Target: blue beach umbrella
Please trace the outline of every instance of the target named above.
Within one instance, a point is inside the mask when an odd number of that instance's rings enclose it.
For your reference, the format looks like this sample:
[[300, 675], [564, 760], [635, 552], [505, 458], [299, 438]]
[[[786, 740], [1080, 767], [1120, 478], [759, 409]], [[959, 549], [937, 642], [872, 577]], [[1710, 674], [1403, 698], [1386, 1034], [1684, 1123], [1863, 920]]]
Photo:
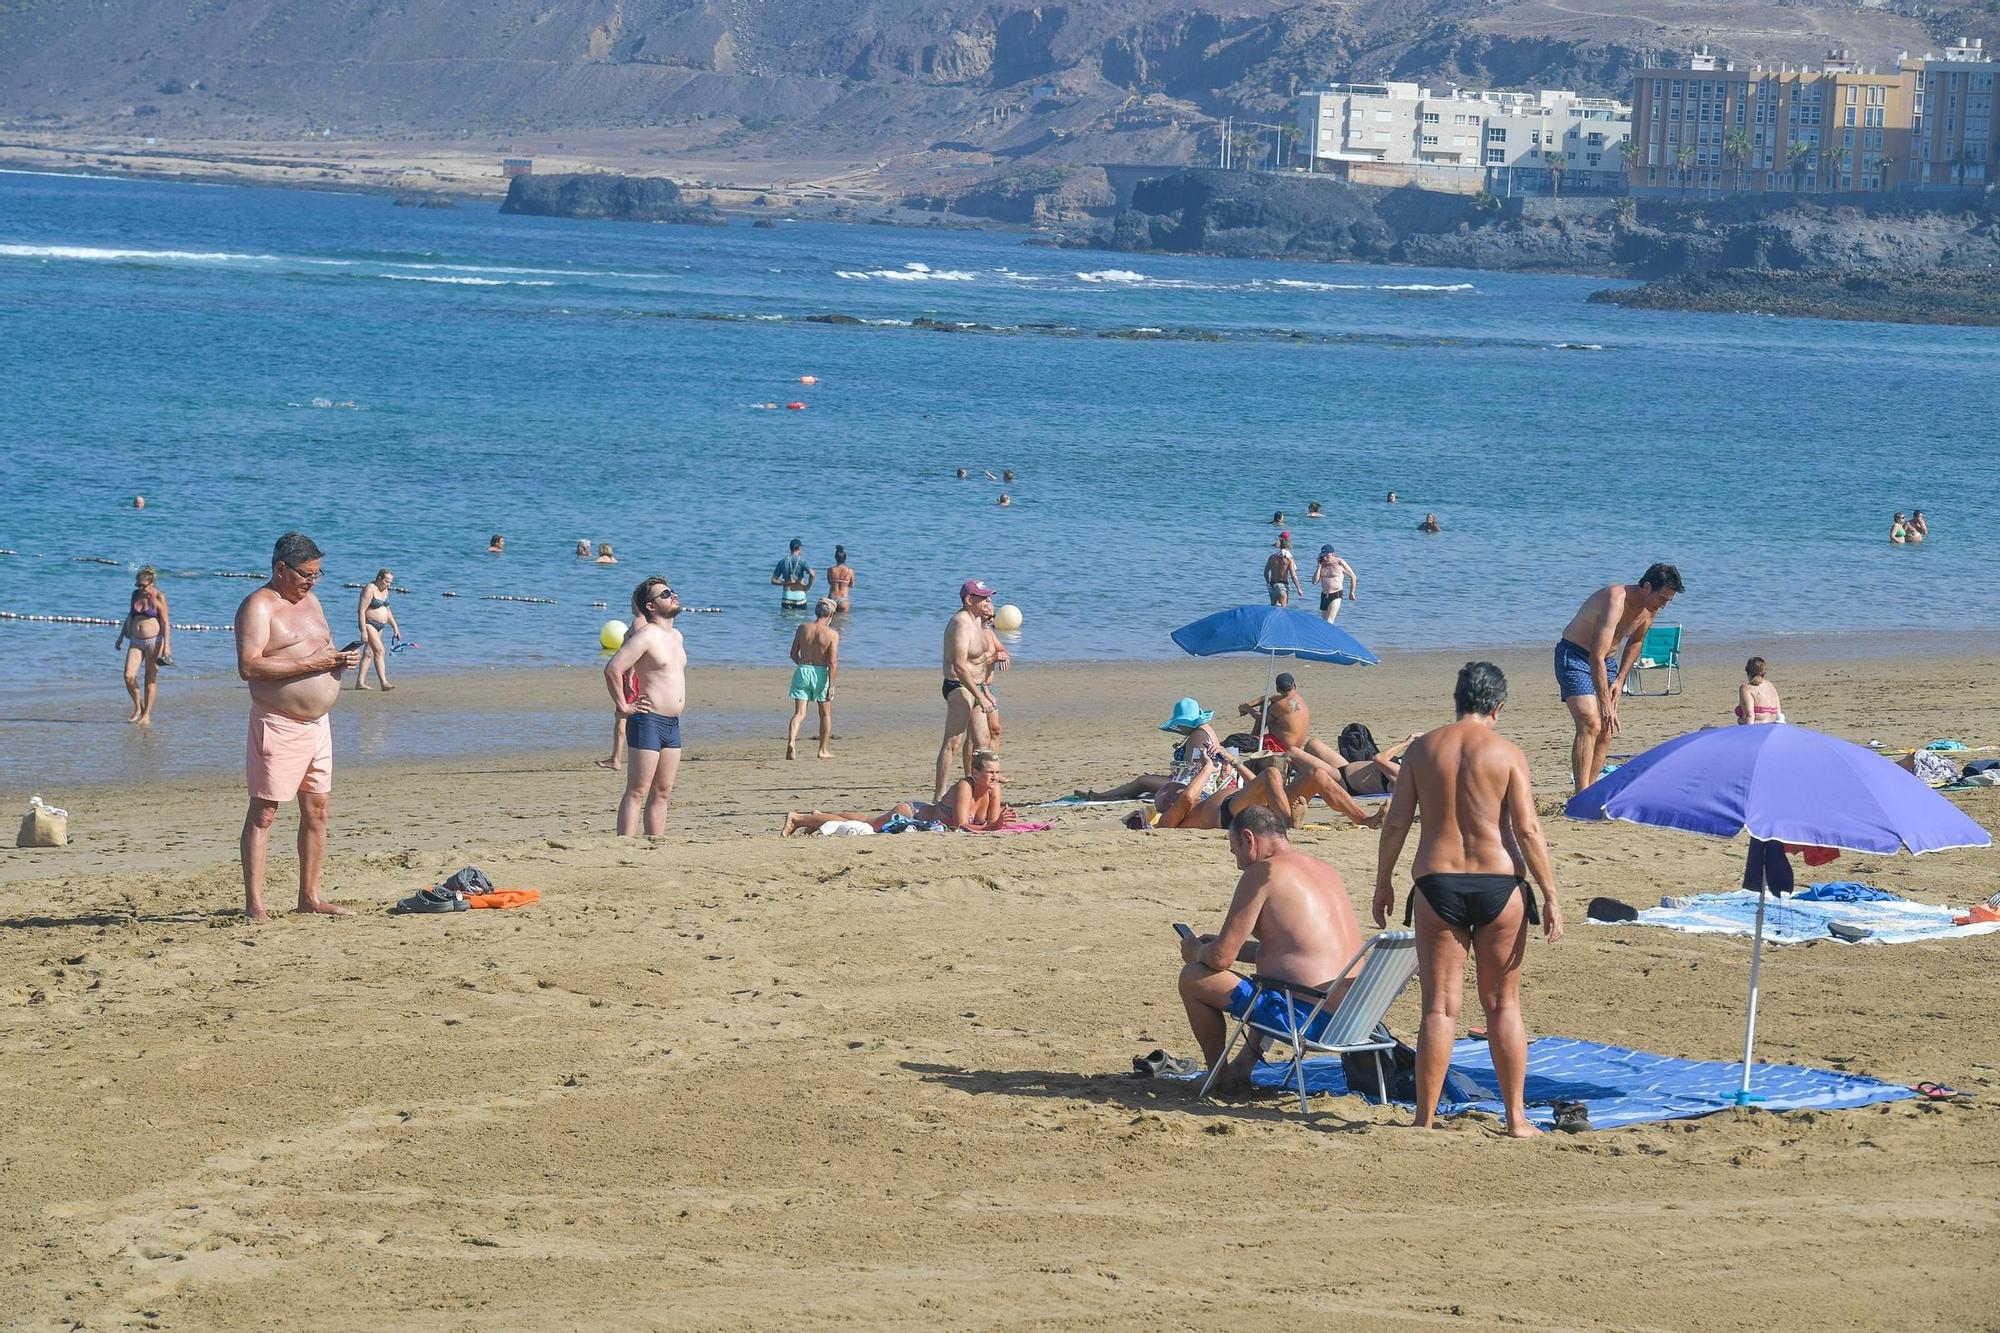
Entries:
[[[1270, 693], [1270, 680], [1275, 674], [1275, 659], [1280, 655], [1336, 665], [1377, 665], [1380, 659], [1350, 633], [1316, 616], [1286, 608], [1264, 605], [1245, 605], [1211, 614], [1171, 632], [1171, 639], [1187, 653], [1200, 656], [1234, 653], [1261, 653], [1269, 657], [1266, 696]], [[1258, 740], [1261, 745], [1265, 729], [1260, 716]]]
[[1674, 738], [1638, 756], [1576, 794], [1565, 806], [1568, 817], [1589, 820], [1618, 820], [1722, 837], [1750, 834], [1744, 888], [1759, 891], [1739, 1105], [1751, 1102], [1750, 1084], [1766, 890], [1782, 894], [1793, 886], [1781, 845], [1816, 846], [1887, 855], [1990, 846], [1989, 833], [1911, 773], [1864, 747], [1798, 725], [1780, 724], [1717, 727]]

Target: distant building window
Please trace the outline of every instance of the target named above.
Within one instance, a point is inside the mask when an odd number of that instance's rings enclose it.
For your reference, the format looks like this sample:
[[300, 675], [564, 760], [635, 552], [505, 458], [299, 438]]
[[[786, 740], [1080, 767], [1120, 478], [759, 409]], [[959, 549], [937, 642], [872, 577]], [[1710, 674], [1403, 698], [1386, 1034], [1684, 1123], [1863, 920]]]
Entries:
[[1437, 136], [1427, 134], [1422, 136], [1421, 142], [1424, 147], [1435, 147], [1438, 143]]
[[1430, 112], [1425, 112], [1422, 116], [1423, 123], [1428, 124], [1438, 124], [1440, 120], [1440, 113]]
[[1486, 163], [1498, 165], [1505, 163], [1505, 149], [1495, 148], [1489, 148], [1486, 152]]
[[1497, 127], [1489, 127], [1486, 132], [1486, 138], [1488, 143], [1505, 143], [1507, 139], [1507, 129]]

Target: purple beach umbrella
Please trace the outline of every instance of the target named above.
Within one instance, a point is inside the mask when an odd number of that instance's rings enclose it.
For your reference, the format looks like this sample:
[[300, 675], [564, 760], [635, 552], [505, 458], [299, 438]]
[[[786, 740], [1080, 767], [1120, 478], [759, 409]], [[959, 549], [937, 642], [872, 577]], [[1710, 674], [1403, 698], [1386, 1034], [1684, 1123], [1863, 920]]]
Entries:
[[1873, 751], [1808, 728], [1780, 723], [1713, 728], [1674, 738], [1638, 756], [1576, 794], [1564, 808], [1569, 817], [1588, 820], [1618, 820], [1722, 837], [1750, 834], [1744, 887], [1759, 892], [1739, 1105], [1757, 1100], [1749, 1093], [1766, 891], [1788, 892], [1792, 881], [1780, 845], [1813, 846], [1888, 855], [1991, 845], [1988, 832], [1911, 773]]

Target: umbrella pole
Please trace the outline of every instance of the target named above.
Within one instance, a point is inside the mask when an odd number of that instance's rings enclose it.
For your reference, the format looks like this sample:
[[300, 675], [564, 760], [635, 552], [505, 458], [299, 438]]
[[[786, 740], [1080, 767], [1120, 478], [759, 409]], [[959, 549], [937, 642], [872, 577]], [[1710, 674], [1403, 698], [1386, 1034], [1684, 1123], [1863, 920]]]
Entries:
[[1753, 939], [1753, 955], [1750, 975], [1748, 1011], [1745, 1036], [1741, 1085], [1733, 1099], [1736, 1105], [1743, 1106], [1763, 1099], [1751, 1093], [1750, 1086], [1762, 948], [1762, 935], [1765, 917], [1765, 890], [1760, 887]]
[[1262, 753], [1268, 719], [1268, 703], [1274, 683], [1276, 653], [1269, 653], [1267, 657], [1267, 685], [1263, 697], [1264, 703], [1259, 709], [1258, 751]]

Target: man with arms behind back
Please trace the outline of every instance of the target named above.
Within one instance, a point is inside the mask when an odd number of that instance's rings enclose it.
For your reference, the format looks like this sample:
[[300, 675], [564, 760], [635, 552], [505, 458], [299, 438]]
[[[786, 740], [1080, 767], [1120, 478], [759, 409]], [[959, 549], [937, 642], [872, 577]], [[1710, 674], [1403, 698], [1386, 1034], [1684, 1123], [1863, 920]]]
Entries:
[[1417, 1127], [1431, 1127], [1454, 1045], [1468, 950], [1476, 957], [1478, 989], [1510, 1137], [1529, 1137], [1540, 1132], [1527, 1122], [1523, 1104], [1526, 1055], [1525, 1026], [1519, 1009], [1519, 980], [1530, 925], [1538, 920], [1525, 875], [1531, 872], [1544, 893], [1542, 926], [1550, 943], [1564, 932], [1549, 859], [1535, 807], [1527, 762], [1519, 747], [1497, 734], [1497, 718], [1506, 698], [1505, 676], [1492, 663], [1474, 662], [1461, 669], [1454, 689], [1457, 720], [1419, 736], [1406, 752], [1379, 843], [1374, 923], [1383, 927], [1394, 907], [1393, 873], [1412, 822], [1421, 814], [1420, 843], [1411, 869], [1415, 885], [1405, 919], [1414, 919], [1423, 1015], [1417, 1047]]
[[[1240, 962], [1251, 964], [1259, 975], [1314, 988], [1325, 988], [1360, 951], [1360, 934], [1354, 910], [1337, 869], [1292, 847], [1288, 839], [1286, 818], [1260, 805], [1237, 813], [1229, 830], [1229, 846], [1242, 873], [1219, 933], [1181, 940], [1183, 961], [1178, 985], [1191, 1028], [1210, 1068], [1221, 1056], [1227, 1033], [1227, 1015], [1242, 1016], [1254, 988], [1228, 969]], [[1217, 1091], [1243, 1088], [1261, 1047], [1252, 1039], [1215, 1082]], [[1294, 999], [1302, 1017], [1313, 1001]], [[1329, 1011], [1338, 1004], [1338, 992], [1328, 1003]]]
[[235, 619], [238, 672], [249, 685], [251, 701], [245, 769], [250, 800], [239, 843], [247, 916], [258, 921], [267, 918], [263, 897], [268, 837], [279, 804], [298, 798], [299, 912], [347, 916], [349, 911], [320, 899], [319, 886], [330, 806], [332, 745], [328, 713], [338, 698], [342, 672], [359, 663], [359, 649], [335, 650], [324, 611], [312, 589], [321, 577], [322, 551], [304, 534], [288, 531], [274, 545], [271, 578], [240, 603]]

